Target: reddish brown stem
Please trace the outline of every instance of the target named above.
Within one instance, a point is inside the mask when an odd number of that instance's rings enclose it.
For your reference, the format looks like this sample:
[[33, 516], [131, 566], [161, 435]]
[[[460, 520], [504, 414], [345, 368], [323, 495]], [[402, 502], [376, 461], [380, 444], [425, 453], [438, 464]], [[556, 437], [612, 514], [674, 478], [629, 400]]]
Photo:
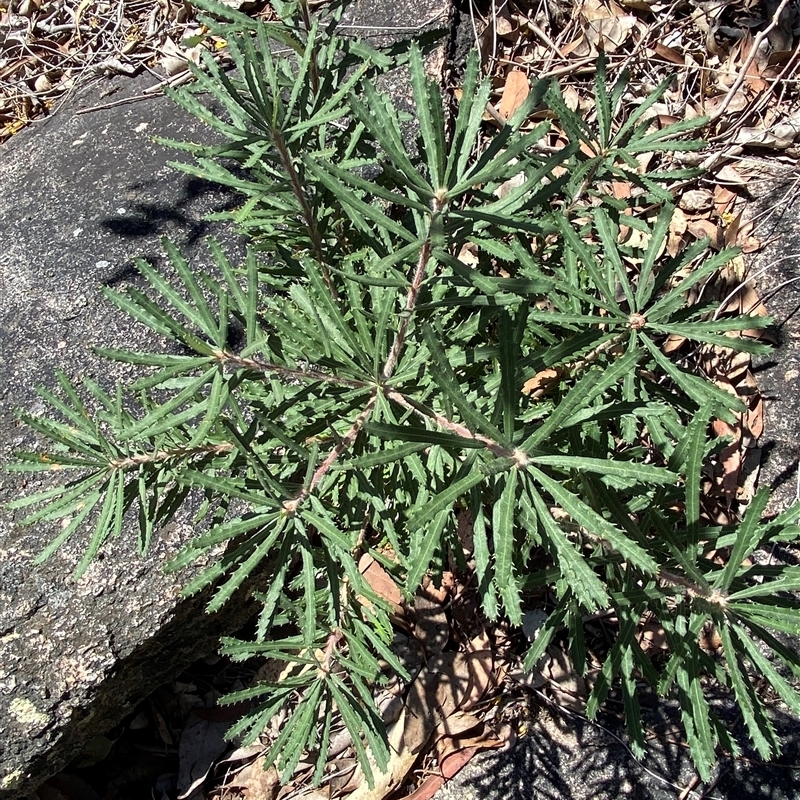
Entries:
[[455, 435], [482, 443], [492, 454], [499, 458], [510, 458], [516, 460], [520, 466], [525, 466], [527, 462], [527, 455], [519, 449], [512, 450], [502, 445], [485, 435], [473, 433], [469, 428], [429, 409], [420, 406], [398, 391], [389, 389], [385, 394], [387, 398], [413, 413], [424, 421], [433, 422], [441, 429]]
[[141, 465], [163, 461], [175, 458], [191, 458], [206, 455], [218, 455], [232, 451], [234, 445], [228, 442], [211, 445], [206, 445], [189, 448], [177, 448], [169, 450], [163, 450], [151, 453], [141, 454], [109, 461], [109, 467], [113, 469], [122, 470]]
[[241, 357], [226, 351], [215, 351], [214, 355], [220, 362], [233, 365], [240, 368], [274, 374], [281, 378], [289, 380], [303, 380], [330, 383], [351, 388], [365, 388], [370, 385], [362, 381], [334, 376], [324, 372], [300, 370], [290, 368], [257, 359]]
[[382, 370], [382, 379], [385, 381], [389, 379], [395, 370], [399, 357], [404, 345], [406, 335], [413, 311], [416, 305], [417, 299], [421, 285], [431, 253], [431, 242], [428, 238], [423, 245], [409, 291], [406, 300], [405, 308], [401, 316], [397, 332], [388, 356]]
[[342, 454], [349, 448], [368, 419], [377, 399], [377, 395], [373, 394], [364, 408], [345, 435], [326, 457], [313, 474], [308, 484], [291, 500], [287, 501], [283, 504], [286, 512], [290, 514], [294, 513], [299, 505], [311, 494], [322, 479]]
[[[430, 231], [422, 246], [416, 267], [406, 299], [405, 307], [401, 317], [397, 332], [388, 356], [382, 370], [382, 377], [384, 381], [388, 380], [394, 372], [401, 352], [403, 348], [407, 332], [417, 301], [420, 289], [426, 273], [432, 250]], [[433, 201], [432, 221], [441, 213], [444, 206], [444, 200], [436, 196]]]
[[301, 207], [302, 215], [311, 239], [313, 253], [322, 273], [323, 279], [332, 296], [336, 298], [336, 292], [331, 279], [329, 271], [325, 262], [325, 256], [322, 244], [322, 238], [312, 209], [298, 173], [280, 130], [272, 129], [272, 139], [291, 182], [293, 191]]
[[338, 644], [344, 638], [344, 634], [340, 628], [337, 628], [330, 633], [327, 640], [322, 662], [320, 666], [319, 671], [323, 676], [328, 674], [331, 669], [331, 663]]
[[[431, 257], [432, 246], [430, 232], [422, 245], [398, 328], [388, 356], [381, 371], [382, 381], [388, 380], [394, 372], [404, 345], [408, 327], [416, 305], [420, 289]], [[377, 388], [364, 408], [340, 442], [333, 448], [316, 470], [308, 484], [292, 499], [284, 503], [284, 510], [290, 514], [295, 513], [298, 507], [314, 490], [342, 454], [350, 447], [368, 419], [377, 401]], [[433, 199], [432, 222], [444, 207], [444, 198], [438, 196]], [[367, 385], [355, 382], [359, 386]]]

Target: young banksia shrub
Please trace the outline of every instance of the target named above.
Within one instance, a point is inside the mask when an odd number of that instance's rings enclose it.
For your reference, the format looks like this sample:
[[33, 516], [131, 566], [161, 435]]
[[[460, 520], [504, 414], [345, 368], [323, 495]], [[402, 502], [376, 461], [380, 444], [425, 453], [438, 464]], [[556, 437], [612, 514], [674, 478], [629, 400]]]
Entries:
[[[246, 264], [234, 267], [212, 241], [217, 273], [197, 275], [169, 242], [170, 279], [142, 260], [137, 267], [150, 288], [105, 292], [118, 309], [173, 343], [165, 352], [103, 351], [108, 358], [141, 366], [142, 378], [111, 393], [92, 381], [77, 387], [60, 375], [60, 392], [41, 391], [54, 414], [22, 417], [50, 443], [46, 452], [20, 454], [15, 470], [60, 470], [70, 481], [11, 505], [31, 509], [24, 522], [63, 521], [45, 559], [70, 536], [90, 534], [80, 573], [109, 538], [127, 530], [126, 514], [136, 508], [142, 550], [191, 493], [204, 495], [198, 536], [168, 567], [176, 570], [202, 557], [210, 564], [185, 587], [189, 594], [213, 584], [213, 612], [258, 568], [266, 574], [254, 640], [227, 639], [222, 649], [238, 660], [265, 653], [288, 663], [281, 680], [231, 694], [228, 702], [250, 701], [250, 709], [231, 731], [251, 742], [281, 708], [290, 713], [269, 754], [287, 780], [302, 756], [317, 759], [316, 780], [323, 777], [334, 717], [346, 725], [368, 781], [391, 757], [374, 690], [389, 674], [410, 678], [393, 646], [391, 607], [358, 570], [364, 553], [382, 562], [409, 599], [427, 576], [450, 567], [474, 573], [484, 617], [520, 625], [530, 596], [544, 603], [545, 620], [524, 659], [532, 670], [555, 637], [566, 636], [577, 671], [588, 672], [583, 619], [603, 610], [615, 621], [615, 636], [592, 686], [587, 712], [594, 716], [613, 685], [620, 689], [634, 753], [645, 748], [637, 691], [643, 683], [679, 698], [686, 735], [701, 776], [709, 777], [718, 749], [739, 750], [706, 697], [709, 683], [731, 690], [760, 756], [776, 754], [779, 742], [751, 676], [757, 672], [795, 714], [800, 702], [789, 677], [800, 665], [779, 634], [799, 632], [800, 568], [756, 565], [747, 559], [759, 546], [798, 539], [798, 506], [765, 522], [766, 491], [757, 492], [738, 525], [714, 526], [701, 513], [701, 469], [726, 442], [712, 437], [710, 423], [743, 410], [740, 401], [671, 359], [662, 348], [667, 337], [755, 353], [764, 345], [730, 333], [765, 326], [766, 317], [717, 317], [707, 305], [689, 304], [689, 292], [727, 263], [732, 251], [709, 254], [702, 241], [671, 257], [663, 252], [673, 210], [668, 185], [688, 172], [640, 168], [635, 155], [700, 148], [701, 142], [682, 137], [699, 123], [654, 127], [647, 114], [668, 83], [627, 115], [619, 106], [628, 75], [608, 87], [602, 59], [595, 80], [597, 120], [591, 125], [568, 109], [555, 82], [539, 82], [508, 123], [490, 135], [482, 120], [491, 89], [471, 56], [452, 119], [415, 43], [387, 54], [336, 34], [336, 17], [322, 24], [300, 7], [279, 4], [281, 22], [264, 23], [204, 0], [208, 28], [226, 41], [234, 70], [226, 71], [207, 53], [193, 86], [172, 96], [221, 135], [219, 146], [172, 143], [195, 158], [177, 167], [240, 191], [244, 202], [230, 216], [251, 239]], [[373, 79], [401, 63], [409, 69], [417, 114], [414, 136]], [[638, 638], [645, 617], [664, 628], [669, 651], [658, 666], [645, 655]], [[603, 186], [622, 175], [639, 189], [632, 200], [616, 200]], [[700, 647], [700, 634], [711, 625], [717, 630], [723, 649], [717, 658]], [[456, 530], [462, 515], [471, 519], [472, 551], [465, 551]], [[542, 146], [552, 125], [570, 140], [564, 147]], [[205, 92], [225, 110], [219, 118], [199, 99]], [[550, 122], [529, 123], [535, 108], [546, 108]], [[642, 233], [632, 245], [619, 232], [623, 225]]]

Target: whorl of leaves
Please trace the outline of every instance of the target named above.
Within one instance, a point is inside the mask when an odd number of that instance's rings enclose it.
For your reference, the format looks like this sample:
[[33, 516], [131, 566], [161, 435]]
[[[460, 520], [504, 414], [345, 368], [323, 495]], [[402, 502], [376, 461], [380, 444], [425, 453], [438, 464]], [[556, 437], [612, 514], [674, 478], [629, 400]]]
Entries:
[[[287, 702], [294, 710], [269, 754], [287, 779], [305, 752], [317, 758], [322, 778], [334, 712], [348, 727], [367, 778], [387, 765], [389, 750], [372, 689], [387, 669], [406, 674], [393, 650], [389, 609], [356, 568], [361, 554], [391, 559], [405, 594], [412, 597], [425, 576], [464, 556], [456, 532], [458, 510], [472, 516], [476, 576], [485, 617], [521, 624], [527, 589], [548, 587], [548, 617], [525, 660], [532, 669], [555, 636], [568, 630], [574, 654], [584, 653], [581, 619], [588, 613], [608, 610], [619, 626], [588, 700], [592, 716], [618, 681], [635, 753], [645, 747], [636, 687], [643, 682], [679, 697], [689, 744], [702, 777], [709, 777], [717, 747], [737, 749], [704, 693], [709, 677], [732, 690], [757, 750], [764, 759], [778, 752], [777, 736], [749, 676], [758, 672], [796, 714], [800, 701], [780, 662], [797, 675], [799, 662], [774, 632], [799, 633], [800, 567], [754, 566], [747, 557], [764, 544], [797, 539], [798, 507], [764, 523], [766, 492], [758, 492], [739, 526], [710, 527], [700, 510], [702, 465], [724, 443], [709, 438], [709, 421], [741, 411], [740, 401], [672, 361], [661, 349], [667, 336], [754, 352], [763, 345], [729, 332], [764, 326], [765, 318], [714, 318], [706, 306], [687, 305], [687, 293], [727, 263], [731, 251], [707, 255], [703, 241], [671, 258], [662, 253], [673, 209], [663, 184], [686, 174], [640, 171], [636, 154], [701, 146], [681, 138], [687, 124], [655, 128], [646, 114], [667, 84], [626, 117], [619, 108], [627, 76], [608, 87], [603, 62], [597, 64], [597, 124], [590, 125], [567, 108], [556, 82], [534, 85], [524, 106], [479, 150], [489, 89], [472, 57], [452, 121], [415, 45], [388, 54], [336, 35], [336, 21], [262, 23], [205, 0], [210, 29], [227, 40], [235, 70], [226, 73], [211, 57], [194, 70], [197, 84], [173, 97], [227, 140], [217, 147], [172, 143], [195, 156], [194, 164], [175, 166], [242, 192], [244, 204], [231, 215], [253, 242], [245, 265], [236, 269], [212, 242], [218, 273], [197, 275], [168, 242], [174, 281], [140, 261], [150, 291], [105, 292], [118, 309], [182, 348], [165, 353], [105, 351], [106, 357], [142, 366], [142, 380], [111, 395], [92, 381], [78, 389], [60, 375], [60, 394], [41, 390], [54, 415], [22, 418], [52, 444], [48, 452], [21, 454], [16, 469], [77, 471], [70, 483], [12, 503], [13, 508], [37, 507], [24, 522], [64, 522], [44, 559], [74, 534], [92, 531], [79, 574], [137, 505], [141, 550], [195, 489], [205, 494], [206, 527], [170, 566], [177, 570], [202, 556], [210, 564], [191, 581], [186, 592], [216, 586], [209, 608], [216, 609], [258, 568], [267, 574], [255, 642], [227, 640], [223, 648], [237, 660], [265, 653], [288, 662], [282, 681], [238, 692], [229, 701], [252, 700], [251, 710], [232, 730], [250, 742]], [[416, 142], [408, 152], [409, 125], [373, 85], [377, 74], [401, 62], [410, 70], [416, 108]], [[670, 650], [659, 667], [646, 656], [637, 639], [645, 614], [663, 625]], [[555, 151], [540, 146], [549, 124], [527, 122], [534, 108], [545, 107], [571, 141]], [[544, 369], [559, 367], [559, 379], [543, 397], [522, 392], [527, 380]], [[711, 624], [720, 634], [724, 654], [716, 659], [699, 647], [700, 633]], [[601, 187], [620, 176], [639, 187], [634, 199], [616, 200]], [[208, 93], [227, 113], [220, 120], [198, 97]], [[623, 243], [621, 225], [639, 230], [641, 245]], [[641, 210], [654, 205], [662, 210], [651, 224]], [[729, 548], [724, 566], [707, 554]], [[467, 244], [474, 260], [459, 259]]]

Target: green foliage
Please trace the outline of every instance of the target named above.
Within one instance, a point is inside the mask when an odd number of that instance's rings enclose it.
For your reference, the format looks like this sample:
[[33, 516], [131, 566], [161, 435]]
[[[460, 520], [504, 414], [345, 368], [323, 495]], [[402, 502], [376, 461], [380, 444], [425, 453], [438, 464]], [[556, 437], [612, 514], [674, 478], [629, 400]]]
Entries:
[[[553, 606], [525, 661], [532, 669], [553, 638], [566, 629], [580, 653], [583, 615], [607, 609], [620, 625], [588, 701], [593, 716], [618, 678], [634, 747], [644, 752], [637, 686], [644, 682], [679, 697], [689, 743], [702, 777], [709, 776], [717, 748], [736, 749], [705, 694], [709, 679], [732, 689], [759, 754], [774, 755], [779, 743], [749, 674], [760, 674], [796, 714], [800, 700], [777, 662], [798, 673], [798, 661], [773, 632], [800, 633], [794, 590], [800, 588], [800, 568], [751, 566], [745, 559], [759, 546], [797, 539], [799, 508], [762, 523], [767, 494], [759, 492], [739, 525], [710, 528], [700, 515], [700, 468], [723, 443], [709, 438], [709, 420], [743, 410], [737, 400], [663, 354], [666, 336], [756, 353], [763, 345], [727, 333], [764, 326], [765, 318], [714, 318], [707, 307], [687, 304], [687, 293], [729, 261], [731, 251], [707, 255], [704, 241], [671, 258], [663, 252], [673, 208], [665, 185], [676, 173], [640, 172], [635, 155], [700, 146], [677, 137], [687, 126], [653, 127], [645, 112], [666, 90], [666, 84], [626, 118], [619, 107], [627, 76], [608, 88], [602, 60], [596, 73], [597, 121], [594, 127], [567, 109], [554, 82], [535, 85], [525, 106], [479, 150], [489, 86], [471, 57], [453, 120], [415, 45], [388, 55], [336, 35], [336, 18], [324, 25], [298, 14], [267, 25], [205, 0], [197, 4], [223, 18], [205, 22], [228, 42], [235, 70], [229, 74], [209, 57], [195, 71], [197, 84], [173, 97], [227, 140], [216, 146], [181, 144], [196, 160], [177, 167], [241, 191], [245, 204], [230, 215], [253, 240], [246, 264], [236, 269], [212, 242], [218, 274], [197, 276], [168, 242], [174, 281], [139, 261], [148, 289], [105, 293], [114, 305], [174, 344], [163, 353], [104, 351], [104, 356], [141, 366], [143, 378], [111, 396], [91, 381], [79, 389], [59, 375], [60, 394], [42, 390], [54, 417], [22, 417], [52, 445], [47, 453], [21, 453], [16, 470], [75, 470], [69, 483], [14, 502], [12, 508], [37, 507], [23, 522], [62, 521], [63, 528], [42, 559], [75, 534], [94, 526], [79, 575], [109, 537], [121, 535], [127, 511], [137, 507], [141, 550], [193, 491], [205, 495], [202, 531], [171, 565], [174, 570], [205, 560], [186, 592], [215, 587], [208, 609], [217, 609], [253, 576], [260, 575], [260, 613], [255, 641], [226, 640], [223, 649], [238, 660], [265, 653], [288, 663], [282, 681], [241, 691], [229, 701], [252, 700], [252, 709], [232, 731], [251, 742], [280, 708], [292, 712], [270, 754], [286, 779], [304, 752], [318, 759], [321, 779], [335, 712], [349, 729], [366, 775], [385, 766], [390, 754], [372, 692], [389, 670], [406, 675], [393, 650], [389, 606], [367, 583], [356, 565], [364, 552], [392, 560], [406, 597], [413, 596], [425, 574], [445, 569], [452, 552], [463, 557], [455, 533], [459, 508], [473, 520], [475, 569], [485, 616], [521, 624], [528, 589], [548, 587]], [[375, 76], [400, 61], [409, 67], [418, 122], [413, 130], [374, 85]], [[637, 643], [643, 618], [656, 618], [666, 631], [670, 655], [659, 668]], [[529, 125], [530, 112], [544, 102], [570, 144], [554, 152], [540, 146], [549, 124]], [[524, 393], [525, 382], [545, 368], [559, 368], [559, 379], [543, 397]], [[602, 187], [610, 179], [632, 180], [641, 192], [631, 201], [614, 200]], [[720, 634], [725, 654], [716, 660], [699, 648], [700, 633], [711, 624]], [[643, 233], [637, 246], [619, 236], [622, 223]], [[204, 92], [225, 108], [225, 120], [206, 110]], [[707, 555], [730, 548], [725, 567]], [[469, 244], [475, 263], [458, 258]], [[655, 220], [642, 211], [661, 206]]]

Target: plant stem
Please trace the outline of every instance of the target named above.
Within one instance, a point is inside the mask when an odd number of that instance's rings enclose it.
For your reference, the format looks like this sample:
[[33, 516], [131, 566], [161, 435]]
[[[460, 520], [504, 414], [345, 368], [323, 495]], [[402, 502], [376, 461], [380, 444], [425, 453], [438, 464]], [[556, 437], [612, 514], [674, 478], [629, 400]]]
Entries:
[[520, 452], [506, 448], [489, 437], [474, 433], [468, 428], [445, 417], [412, 401], [401, 393], [392, 389], [385, 391], [385, 396], [399, 405], [413, 413], [425, 421], [432, 421], [440, 428], [463, 438], [469, 439], [480, 442], [495, 456], [501, 458], [512, 458], [520, 461]]
[[[409, 324], [415, 308], [420, 290], [432, 252], [431, 228], [444, 207], [444, 200], [436, 197], [433, 202], [432, 216], [426, 239], [422, 245], [396, 335], [385, 363], [381, 371], [381, 377], [384, 382], [393, 374], [403, 348]], [[377, 392], [374, 392], [364, 408], [343, 438], [330, 452], [314, 473], [309, 483], [291, 500], [283, 504], [287, 513], [294, 513], [299, 505], [309, 496], [338, 459], [353, 442], [369, 418], [377, 400]], [[487, 439], [487, 447], [493, 446], [500, 447]]]
[[373, 409], [377, 399], [377, 393], [373, 393], [366, 405], [339, 443], [333, 448], [313, 474], [311, 479], [294, 498], [284, 503], [284, 508], [287, 513], [293, 514], [297, 508], [314, 490], [342, 454], [349, 448], [368, 419]]
[[322, 661], [319, 668], [319, 674], [323, 677], [327, 676], [331, 669], [331, 663], [338, 644], [344, 637], [344, 632], [339, 628], [337, 628], [330, 633], [327, 640]]
[[109, 461], [109, 467], [116, 470], [124, 470], [136, 466], [168, 460], [174, 458], [190, 458], [205, 455], [217, 455], [233, 451], [234, 446], [232, 443], [224, 442], [224, 443], [204, 445], [190, 448], [186, 447], [157, 451], [153, 453], [145, 453]]
[[261, 372], [274, 374], [281, 378], [288, 380], [306, 380], [316, 382], [330, 383], [350, 388], [368, 388], [371, 384], [362, 381], [336, 376], [320, 371], [310, 371], [294, 369], [256, 359], [242, 357], [226, 351], [215, 351], [214, 355], [220, 363], [233, 365], [240, 368]]
[[404, 345], [405, 339], [412, 315], [415, 308], [420, 290], [432, 252], [431, 229], [436, 218], [442, 212], [444, 201], [436, 197], [433, 201], [432, 217], [427, 236], [422, 246], [416, 267], [406, 299], [405, 307], [400, 319], [398, 330], [386, 361], [381, 372], [382, 381], [387, 381], [393, 373]]
[[303, 218], [308, 229], [311, 240], [313, 253], [321, 269], [324, 281], [332, 296], [336, 299], [337, 295], [328, 269], [322, 244], [322, 238], [312, 209], [305, 192], [297, 170], [281, 133], [277, 128], [272, 128], [271, 133], [273, 142], [290, 179], [293, 191], [300, 204]]

